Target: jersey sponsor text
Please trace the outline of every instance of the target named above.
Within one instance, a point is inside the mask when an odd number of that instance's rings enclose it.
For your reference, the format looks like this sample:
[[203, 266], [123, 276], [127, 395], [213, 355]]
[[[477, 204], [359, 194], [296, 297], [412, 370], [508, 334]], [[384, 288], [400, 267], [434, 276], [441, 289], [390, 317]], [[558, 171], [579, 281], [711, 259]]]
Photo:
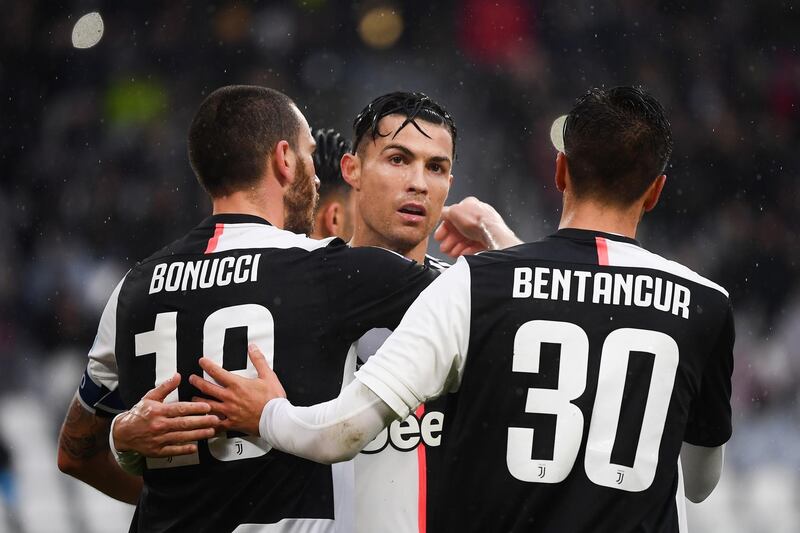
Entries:
[[395, 420], [387, 427], [382, 430], [374, 440], [364, 447], [361, 453], [372, 454], [380, 452], [390, 445], [398, 451], [413, 451], [421, 444], [428, 446], [439, 446], [441, 442], [441, 436], [443, 427], [444, 413], [437, 411], [428, 411], [420, 419], [413, 413], [404, 420]]

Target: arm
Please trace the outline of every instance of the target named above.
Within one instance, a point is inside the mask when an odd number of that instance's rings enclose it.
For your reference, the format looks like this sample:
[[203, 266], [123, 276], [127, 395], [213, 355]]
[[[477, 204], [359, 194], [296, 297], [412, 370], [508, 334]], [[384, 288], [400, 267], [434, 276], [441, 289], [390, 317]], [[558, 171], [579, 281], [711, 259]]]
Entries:
[[309, 407], [295, 407], [286, 399], [283, 388], [275, 373], [270, 369], [262, 352], [254, 345], [250, 345], [248, 353], [258, 372], [258, 379], [249, 379], [234, 375], [207, 359], [201, 359], [201, 366], [219, 385], [210, 382], [193, 375], [189, 379], [201, 392], [217, 400], [196, 398], [197, 401], [206, 401], [215, 411], [224, 415], [220, 426], [226, 429], [240, 430], [250, 434], [258, 434], [276, 449], [325, 464], [330, 464], [351, 459], [397, 416], [393, 410], [361, 382], [354, 380], [335, 399]]
[[58, 466], [61, 471], [86, 483], [115, 499], [135, 505], [142, 487], [142, 478], [123, 472], [116, 462], [109, 448], [108, 441], [110, 418], [104, 418], [90, 412], [82, 405], [76, 395], [73, 399], [60, 432], [58, 444]]
[[686, 496], [692, 503], [699, 503], [705, 500], [715, 488], [721, 476], [724, 457], [724, 445], [713, 447], [696, 446], [684, 442], [680, 452]]
[[502, 249], [523, 243], [506, 224], [504, 220], [492, 206], [481, 201], [474, 197], [468, 197], [457, 204], [445, 207], [442, 212], [442, 223], [434, 234], [434, 238], [440, 241], [440, 248], [442, 252], [451, 256], [469, 255], [488, 250]]
[[147, 457], [166, 457], [197, 453], [197, 445], [194, 441], [213, 437], [219, 420], [216, 416], [209, 414], [210, 408], [206, 403], [186, 402], [163, 403], [167, 396], [179, 386], [181, 379], [181, 375], [176, 373], [168, 380], [151, 390], [135, 405], [131, 409], [120, 414], [114, 419], [113, 430], [110, 443], [116, 451], [116, 457], [122, 467], [129, 465], [134, 469], [140, 466], [131, 452]]
[[117, 393], [118, 377], [114, 349], [116, 334], [116, 306], [123, 279], [114, 290], [103, 311], [95, 341], [89, 353], [89, 361], [79, 389], [70, 405], [59, 435], [58, 448], [58, 466], [61, 471], [83, 481], [115, 499], [135, 505], [142, 487], [142, 478], [124, 473], [117, 464], [109, 448], [108, 439], [112, 413], [117, 407]]
[[354, 382], [348, 385], [336, 399], [308, 407], [297, 407], [285, 400], [285, 394], [278, 380], [258, 350], [251, 346], [250, 355], [259, 374], [258, 379], [249, 379], [234, 375], [208, 360], [200, 359], [201, 366], [219, 385], [192, 375], [189, 382], [215, 400], [206, 400], [215, 412], [224, 415], [221, 427], [259, 434], [271, 445], [283, 451], [320, 462], [342, 461], [352, 457], [394, 419], [404, 418], [422, 402], [458, 387], [464, 366], [469, 332], [469, 267], [462, 258], [424, 291], [409, 309], [397, 329], [381, 348], [359, 371]]
[[722, 326], [713, 349], [703, 371], [698, 395], [693, 399], [680, 456], [683, 470], [686, 496], [692, 502], [699, 503], [709, 496], [719, 481], [723, 467], [724, 445], [732, 434], [730, 397], [731, 393], [731, 378], [733, 367], [733, 350], [735, 334], [732, 310], [729, 306]]
[[356, 456], [362, 448], [374, 439], [383, 428], [396, 418], [394, 411], [376, 395], [358, 380], [354, 380], [333, 400], [310, 407], [295, 407], [285, 398], [276, 398], [266, 404], [260, 420], [259, 432], [263, 439], [275, 448], [308, 459], [327, 464], [349, 460]]

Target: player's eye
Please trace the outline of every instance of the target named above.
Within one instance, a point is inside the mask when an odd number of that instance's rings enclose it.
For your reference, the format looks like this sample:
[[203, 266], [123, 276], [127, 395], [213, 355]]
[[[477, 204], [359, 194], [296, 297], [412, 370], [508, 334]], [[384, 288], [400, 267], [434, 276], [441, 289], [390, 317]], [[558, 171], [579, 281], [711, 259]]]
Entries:
[[391, 163], [399, 165], [405, 162], [405, 158], [398, 154], [396, 154], [389, 157], [389, 160]]
[[443, 166], [437, 163], [430, 163], [428, 166], [429, 170], [430, 170], [435, 173], [441, 173], [444, 171]]

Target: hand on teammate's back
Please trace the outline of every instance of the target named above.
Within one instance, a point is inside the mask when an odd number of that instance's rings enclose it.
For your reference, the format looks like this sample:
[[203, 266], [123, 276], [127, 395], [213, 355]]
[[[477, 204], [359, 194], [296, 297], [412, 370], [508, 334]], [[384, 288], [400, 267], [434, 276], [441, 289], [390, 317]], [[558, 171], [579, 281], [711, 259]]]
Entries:
[[440, 242], [440, 248], [442, 252], [452, 257], [474, 254], [486, 250], [500, 249], [516, 245], [522, 242], [506, 224], [504, 220], [492, 206], [473, 197], [467, 197], [459, 203], [444, 207], [442, 213], [442, 222], [434, 234], [434, 238]]
[[118, 452], [135, 451], [147, 457], [167, 457], [197, 453], [197, 444], [192, 442], [214, 436], [216, 428], [220, 422], [217, 416], [210, 414], [211, 408], [206, 403], [184, 402], [163, 403], [167, 396], [179, 386], [181, 375], [176, 373], [168, 380], [148, 392], [136, 405], [116, 418], [113, 428], [114, 444]]
[[212, 412], [222, 417], [219, 427], [225, 430], [237, 430], [253, 435], [259, 435], [259, 422], [264, 407], [269, 400], [279, 397], [286, 398], [286, 393], [276, 375], [269, 366], [263, 354], [255, 344], [249, 344], [248, 354], [258, 374], [258, 378], [245, 378], [227, 371], [207, 358], [200, 358], [200, 365], [206, 373], [219, 384], [215, 384], [195, 375], [190, 376], [190, 382], [205, 395], [212, 398], [195, 397], [192, 401], [208, 403]]

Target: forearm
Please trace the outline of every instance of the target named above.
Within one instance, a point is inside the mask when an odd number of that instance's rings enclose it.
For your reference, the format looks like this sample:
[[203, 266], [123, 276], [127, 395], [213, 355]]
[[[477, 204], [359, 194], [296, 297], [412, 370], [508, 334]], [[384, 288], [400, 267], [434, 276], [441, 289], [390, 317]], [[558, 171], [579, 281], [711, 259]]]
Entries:
[[261, 437], [276, 449], [315, 461], [328, 464], [351, 459], [379, 433], [396, 415], [384, 402], [358, 380], [354, 380], [336, 399], [309, 407], [298, 407], [283, 399], [274, 399], [265, 406], [259, 426]]
[[680, 453], [686, 497], [694, 503], [700, 503], [708, 497], [716, 486], [721, 476], [724, 459], [724, 445], [717, 447], [708, 447], [692, 445], [684, 442]]
[[70, 407], [61, 430], [58, 446], [58, 466], [61, 471], [94, 487], [104, 493], [123, 502], [136, 504], [143, 482], [140, 477], [132, 476], [122, 471], [112, 456], [107, 442], [110, 420], [99, 417], [85, 409], [75, 396]]
[[485, 242], [491, 250], [495, 250], [502, 249], [522, 244], [523, 241], [517, 237], [513, 231], [508, 227], [502, 219], [498, 220], [493, 220], [481, 221], [480, 228], [484, 235]]
[[73, 469], [65, 472], [77, 479], [90, 485], [101, 492], [117, 500], [134, 505], [137, 503], [143, 486], [143, 481], [141, 477], [128, 474], [121, 469], [113, 457], [110, 450], [75, 465]]

